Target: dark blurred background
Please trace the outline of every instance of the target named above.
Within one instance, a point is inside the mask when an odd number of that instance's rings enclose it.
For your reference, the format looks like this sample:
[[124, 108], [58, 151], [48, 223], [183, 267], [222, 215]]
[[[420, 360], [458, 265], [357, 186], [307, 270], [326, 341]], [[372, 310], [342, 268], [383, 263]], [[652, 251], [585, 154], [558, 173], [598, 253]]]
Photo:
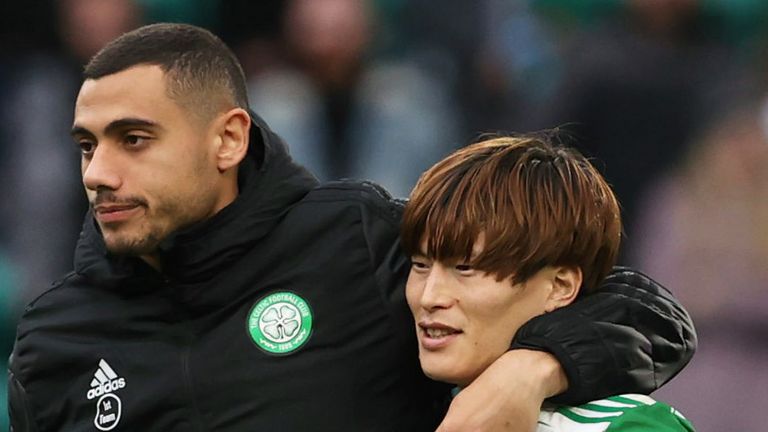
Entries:
[[[109, 40], [142, 24], [163, 21], [188, 22], [212, 29], [236, 51], [247, 73], [252, 106], [285, 138], [296, 158], [313, 169], [321, 179], [352, 177], [374, 179], [399, 196], [406, 196], [424, 168], [485, 132], [520, 132], [560, 127], [566, 140], [591, 157], [613, 185], [622, 203], [626, 228], [622, 261], [645, 271], [670, 288], [692, 313], [700, 335], [700, 350], [687, 369], [655, 396], [676, 406], [702, 431], [763, 430], [768, 420], [764, 405], [768, 395], [768, 233], [768, 1], [759, 0], [262, 0], [11, 0], [0, 3], [0, 274], [0, 363], [4, 363], [13, 341], [14, 323], [26, 304], [68, 270], [86, 201], [79, 180], [79, 156], [68, 136], [82, 65]], [[7, 426], [4, 374], [0, 374], [0, 430]]]

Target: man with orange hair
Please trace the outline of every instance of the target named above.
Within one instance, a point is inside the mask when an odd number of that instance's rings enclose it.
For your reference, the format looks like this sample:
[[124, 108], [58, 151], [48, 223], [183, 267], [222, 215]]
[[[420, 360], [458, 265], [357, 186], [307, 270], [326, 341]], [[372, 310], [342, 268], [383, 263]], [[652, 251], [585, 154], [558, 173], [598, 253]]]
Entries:
[[[403, 248], [411, 257], [412, 264], [406, 288], [406, 296], [415, 321], [421, 367], [429, 377], [463, 387], [470, 386], [491, 365], [517, 343], [516, 334], [525, 323], [555, 312], [597, 291], [616, 263], [621, 235], [620, 208], [611, 188], [591, 163], [572, 148], [553, 146], [546, 137], [512, 137], [486, 140], [457, 151], [428, 170], [417, 184], [405, 209], [401, 231]], [[642, 394], [626, 394], [589, 402], [579, 407], [546, 404], [538, 419], [538, 432], [693, 431], [691, 424], [675, 410]], [[652, 294], [665, 294], [650, 282], [617, 288], [626, 295], [642, 300]], [[609, 286], [621, 277], [621, 270], [608, 278]], [[619, 355], [609, 367], [623, 368]], [[672, 308], [670, 312], [685, 315], [684, 310]], [[566, 313], [561, 320], [571, 321]]]

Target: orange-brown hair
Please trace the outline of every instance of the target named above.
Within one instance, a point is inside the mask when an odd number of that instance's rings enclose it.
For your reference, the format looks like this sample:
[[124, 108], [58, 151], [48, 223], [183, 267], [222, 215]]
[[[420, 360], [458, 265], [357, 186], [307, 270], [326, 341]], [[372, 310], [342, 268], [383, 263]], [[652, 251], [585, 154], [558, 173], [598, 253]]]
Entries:
[[[477, 269], [493, 274], [500, 280], [511, 276], [513, 283], [524, 282], [544, 267], [552, 265], [571, 265], [580, 267], [584, 275], [582, 293], [596, 288], [616, 262], [621, 234], [621, 225], [619, 205], [610, 187], [591, 163], [574, 149], [552, 144], [546, 136], [522, 136], [489, 139], [461, 149], [439, 162], [422, 175], [406, 205], [401, 233], [404, 250], [410, 255], [425, 253], [430, 258], [446, 262], [466, 261]], [[472, 257], [472, 247], [480, 234], [484, 234], [485, 246], [479, 255]], [[426, 250], [422, 250], [422, 241], [426, 241]]]

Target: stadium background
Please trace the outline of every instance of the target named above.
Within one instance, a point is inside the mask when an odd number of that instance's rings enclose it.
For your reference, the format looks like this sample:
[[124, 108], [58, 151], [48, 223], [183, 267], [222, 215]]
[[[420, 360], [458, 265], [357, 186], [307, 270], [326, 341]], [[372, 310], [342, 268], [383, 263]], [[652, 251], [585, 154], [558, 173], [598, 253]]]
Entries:
[[[141, 24], [162, 21], [190, 22], [213, 30], [235, 49], [248, 75], [251, 104], [287, 140], [294, 155], [325, 179], [345, 176], [370, 178], [386, 185], [397, 195], [405, 196], [421, 171], [448, 152], [485, 132], [528, 131], [560, 126], [568, 140], [594, 159], [620, 195], [626, 224], [622, 262], [644, 270], [672, 289], [692, 313], [700, 335], [700, 350], [687, 369], [657, 395], [685, 413], [701, 431], [761, 430], [768, 419], [763, 406], [768, 398], [768, 230], [768, 2], [761, 0], [444, 0], [31, 0], [2, 2], [0, 9], [0, 324], [0, 365], [4, 365], [13, 340], [14, 324], [24, 305], [69, 268], [85, 204], [79, 183], [78, 154], [68, 135], [81, 65], [107, 41]], [[8, 429], [4, 387], [0, 392], [0, 430]]]

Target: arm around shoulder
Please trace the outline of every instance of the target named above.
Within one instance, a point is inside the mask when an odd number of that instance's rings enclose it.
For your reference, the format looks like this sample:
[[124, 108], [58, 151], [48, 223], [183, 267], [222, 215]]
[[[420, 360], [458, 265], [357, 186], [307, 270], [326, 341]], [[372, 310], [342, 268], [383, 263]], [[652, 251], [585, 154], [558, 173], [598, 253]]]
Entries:
[[568, 306], [533, 319], [519, 330], [511, 347], [551, 352], [561, 364], [568, 379], [568, 391], [554, 398], [555, 402], [575, 405], [614, 394], [629, 393], [650, 393], [671, 379], [690, 361], [697, 344], [695, 329], [688, 313], [669, 291], [642, 273], [618, 266], [605, 280], [599, 289]]

